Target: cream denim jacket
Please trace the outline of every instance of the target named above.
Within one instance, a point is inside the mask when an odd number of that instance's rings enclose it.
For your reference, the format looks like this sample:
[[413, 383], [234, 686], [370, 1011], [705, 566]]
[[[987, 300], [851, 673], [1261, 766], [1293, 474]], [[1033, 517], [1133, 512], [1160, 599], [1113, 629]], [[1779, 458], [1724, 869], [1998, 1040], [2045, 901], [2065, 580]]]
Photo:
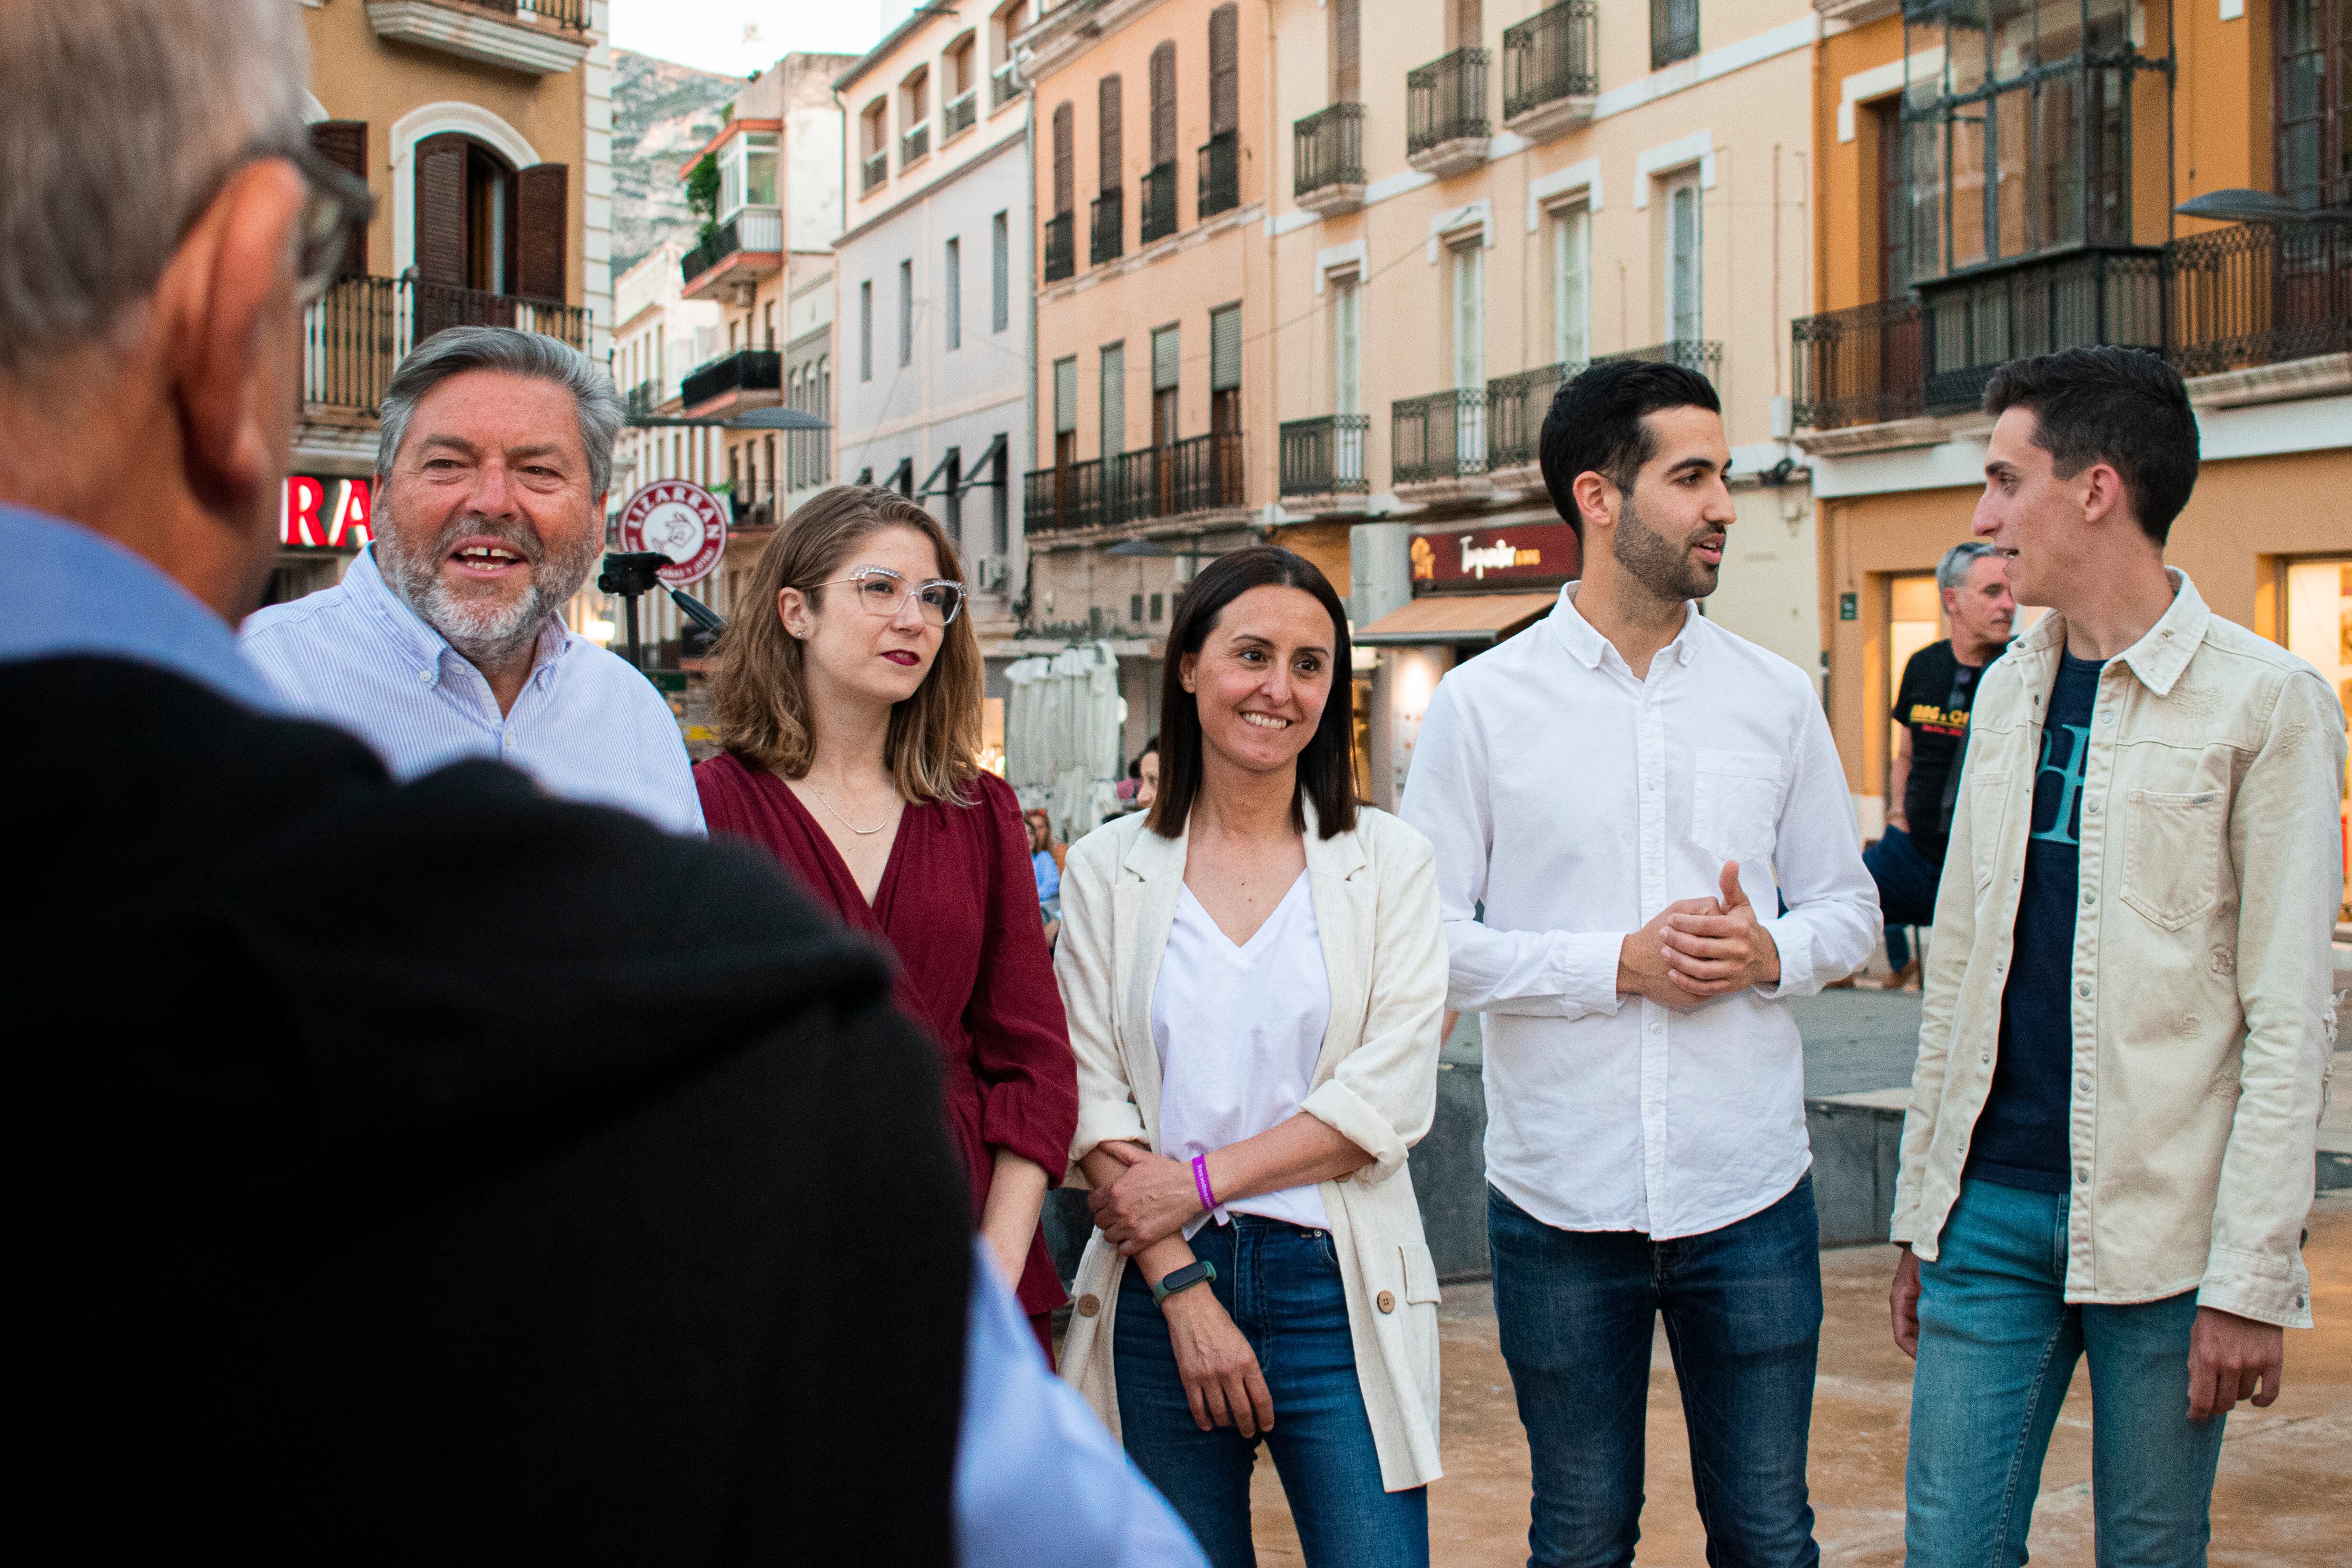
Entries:
[[[1406, 1163], [1408, 1152], [1433, 1124], [1448, 962], [1430, 841], [1394, 816], [1364, 807], [1352, 831], [1320, 838], [1308, 806], [1305, 849], [1311, 895], [1330, 987], [1330, 1019], [1303, 1110], [1333, 1126], [1372, 1157], [1360, 1171], [1318, 1185], [1340, 1267], [1357, 1373], [1387, 1491], [1420, 1487], [1439, 1478], [1438, 1281]], [[1190, 835], [1171, 841], [1148, 831], [1141, 812], [1108, 823], [1069, 850], [1062, 886], [1064, 925], [1055, 961], [1078, 1070], [1080, 1108], [1068, 1184], [1087, 1186], [1076, 1161], [1106, 1140], [1136, 1140], [1156, 1149], [1160, 1073], [1150, 1024], [1151, 998], [1181, 888]], [[1077, 1269], [1076, 1308], [1063, 1352], [1064, 1372], [1115, 1435], [1121, 1430], [1114, 1375], [1114, 1322], [1126, 1260], [1094, 1230]]]
[[[2209, 612], [2185, 573], [2167, 568], [2177, 595], [2166, 615], [2100, 674], [2081, 797], [2080, 878], [2073, 965], [2072, 1159], [2065, 1301], [2127, 1304], [2198, 1290], [2200, 1303], [2273, 1324], [2309, 1327], [2309, 1289], [2299, 1244], [2315, 1186], [2315, 1145], [2332, 1048], [2331, 929], [2340, 895], [2338, 814], [2346, 757], [2345, 714], [2322, 678], [2303, 660]], [[2055, 613], [2045, 616], [1988, 668], [1978, 690], [1933, 931], [1917, 1063], [1904, 1133], [1892, 1235], [1931, 1260], [1959, 1186], [1969, 1140], [1992, 1078], [2048, 699], [2065, 632]]]

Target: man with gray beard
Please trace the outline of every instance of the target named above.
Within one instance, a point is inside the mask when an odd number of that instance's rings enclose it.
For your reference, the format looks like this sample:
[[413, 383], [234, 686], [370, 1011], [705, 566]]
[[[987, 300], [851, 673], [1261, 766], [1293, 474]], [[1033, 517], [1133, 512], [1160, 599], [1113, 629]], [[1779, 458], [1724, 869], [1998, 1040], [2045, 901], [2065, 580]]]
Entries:
[[463, 758], [490, 758], [519, 767], [553, 795], [627, 809], [673, 831], [700, 834], [704, 825], [687, 754], [667, 704], [627, 662], [571, 632], [560, 616], [601, 555], [612, 446], [623, 415], [610, 379], [568, 344], [510, 328], [446, 329], [404, 360], [383, 401], [376, 478], [378, 538], [334, 588], [255, 612], [242, 628], [243, 649], [293, 709], [357, 734], [399, 779], [416, 778]]

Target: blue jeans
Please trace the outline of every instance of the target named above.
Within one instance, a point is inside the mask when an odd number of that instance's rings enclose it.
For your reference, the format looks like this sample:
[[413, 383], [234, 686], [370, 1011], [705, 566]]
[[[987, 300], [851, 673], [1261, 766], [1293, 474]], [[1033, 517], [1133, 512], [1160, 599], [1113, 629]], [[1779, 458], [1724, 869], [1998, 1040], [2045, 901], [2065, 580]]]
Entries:
[[1709, 1564], [1801, 1568], [1818, 1563], [1805, 1475], [1822, 1305], [1817, 1215], [1809, 1175], [1765, 1210], [1713, 1232], [1659, 1242], [1638, 1231], [1565, 1231], [1539, 1222], [1489, 1186], [1489, 1228], [1499, 1337], [1531, 1449], [1533, 1481], [1529, 1568], [1620, 1568], [1633, 1563], [1643, 1493], [1646, 1403], [1654, 1324], [1662, 1312], [1684, 1406], [1698, 1511], [1706, 1531]]
[[1890, 965], [1898, 972], [1909, 964], [1911, 955], [1906, 926], [1932, 926], [1942, 867], [1927, 860], [1904, 829], [1888, 826], [1880, 839], [1864, 851], [1864, 861], [1878, 887]]
[[2138, 1305], [2070, 1305], [2063, 1301], [2069, 1197], [1968, 1179], [1940, 1234], [1938, 1258], [1920, 1264], [1919, 1338], [1906, 1471], [1906, 1540], [1909, 1568], [2013, 1568], [2027, 1562], [2027, 1534], [2048, 1443], [2078, 1358], [2089, 1354], [2093, 1408], [2093, 1489], [2098, 1568], [2204, 1564], [2209, 1530], [2209, 1505], [2226, 1417], [2217, 1415], [2200, 1427], [2189, 1420], [2187, 1361], [2197, 1307], [2195, 1291]]
[[1385, 1492], [1355, 1364], [1340, 1270], [1330, 1234], [1244, 1213], [1227, 1225], [1206, 1225], [1192, 1238], [1192, 1250], [1216, 1269], [1212, 1290], [1253, 1348], [1271, 1395], [1276, 1424], [1254, 1440], [1229, 1427], [1202, 1432], [1192, 1418], [1164, 1318], [1139, 1269], [1125, 1270], [1114, 1326], [1115, 1375], [1123, 1442], [1131, 1458], [1193, 1532], [1214, 1568], [1249, 1568], [1255, 1561], [1250, 1526], [1250, 1480], [1257, 1441], [1265, 1442], [1280, 1477], [1308, 1568], [1426, 1568], [1428, 1561], [1426, 1488]]

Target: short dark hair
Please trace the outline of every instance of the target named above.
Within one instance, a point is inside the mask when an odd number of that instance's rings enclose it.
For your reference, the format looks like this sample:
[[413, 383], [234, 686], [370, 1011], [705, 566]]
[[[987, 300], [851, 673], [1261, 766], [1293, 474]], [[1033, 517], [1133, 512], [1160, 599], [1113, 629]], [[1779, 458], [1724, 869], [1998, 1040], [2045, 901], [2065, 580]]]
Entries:
[[2135, 349], [2094, 346], [2007, 361], [1994, 372], [1984, 393], [1984, 410], [1996, 417], [2011, 408], [2024, 408], [2035, 415], [2034, 443], [2051, 454], [2058, 476], [2070, 478], [2095, 461], [2106, 463], [2120, 476], [2136, 519], [2159, 549], [2166, 542], [2170, 526], [2189, 499], [2200, 468], [2200, 434], [2185, 386], [2177, 370], [2157, 354]]
[[1703, 374], [1679, 364], [1632, 360], [1612, 360], [1595, 363], [1559, 388], [1543, 423], [1539, 441], [1540, 469], [1554, 507], [1581, 541], [1583, 526], [1571, 486], [1584, 472], [1598, 472], [1622, 492], [1630, 493], [1642, 466], [1655, 455], [1655, 444], [1643, 419], [1652, 413], [1690, 405], [1720, 413], [1720, 401], [1714, 387]]
[[1228, 604], [1249, 590], [1270, 585], [1298, 589], [1313, 596], [1330, 615], [1334, 635], [1332, 691], [1315, 733], [1298, 758], [1293, 822], [1302, 833], [1306, 827], [1303, 803], [1312, 799], [1321, 838], [1353, 830], [1359, 805], [1354, 779], [1351, 649], [1345, 607], [1321, 570], [1303, 557], [1279, 547], [1255, 545], [1219, 556], [1202, 570], [1180, 598], [1167, 639], [1161, 721], [1161, 780], [1148, 820], [1150, 830], [1171, 839], [1182, 833], [1202, 780], [1203, 739], [1195, 695], [1181, 685], [1181, 655], [1199, 653]]

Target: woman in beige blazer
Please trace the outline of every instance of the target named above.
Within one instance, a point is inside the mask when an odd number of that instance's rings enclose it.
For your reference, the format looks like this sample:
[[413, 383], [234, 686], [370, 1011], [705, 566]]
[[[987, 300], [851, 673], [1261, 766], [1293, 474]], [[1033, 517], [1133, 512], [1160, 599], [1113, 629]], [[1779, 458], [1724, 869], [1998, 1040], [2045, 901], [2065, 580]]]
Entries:
[[1248, 1481], [1257, 1442], [1266, 1442], [1281, 1474], [1308, 1567], [1420, 1568], [1427, 1563], [1426, 1484], [1438, 1476], [1437, 1284], [1405, 1158], [1432, 1122], [1446, 970], [1430, 844], [1409, 826], [1356, 802], [1350, 765], [1349, 643], [1341, 604], [1319, 570], [1288, 550], [1258, 547], [1219, 557], [1188, 588], [1170, 632], [1160, 791], [1150, 811], [1111, 822], [1070, 850], [1062, 887], [1064, 927], [1056, 965], [1078, 1066], [1081, 1110], [1069, 1180], [1089, 1187], [1097, 1228], [1081, 1263], [1065, 1369], [1222, 1568], [1252, 1564]]

